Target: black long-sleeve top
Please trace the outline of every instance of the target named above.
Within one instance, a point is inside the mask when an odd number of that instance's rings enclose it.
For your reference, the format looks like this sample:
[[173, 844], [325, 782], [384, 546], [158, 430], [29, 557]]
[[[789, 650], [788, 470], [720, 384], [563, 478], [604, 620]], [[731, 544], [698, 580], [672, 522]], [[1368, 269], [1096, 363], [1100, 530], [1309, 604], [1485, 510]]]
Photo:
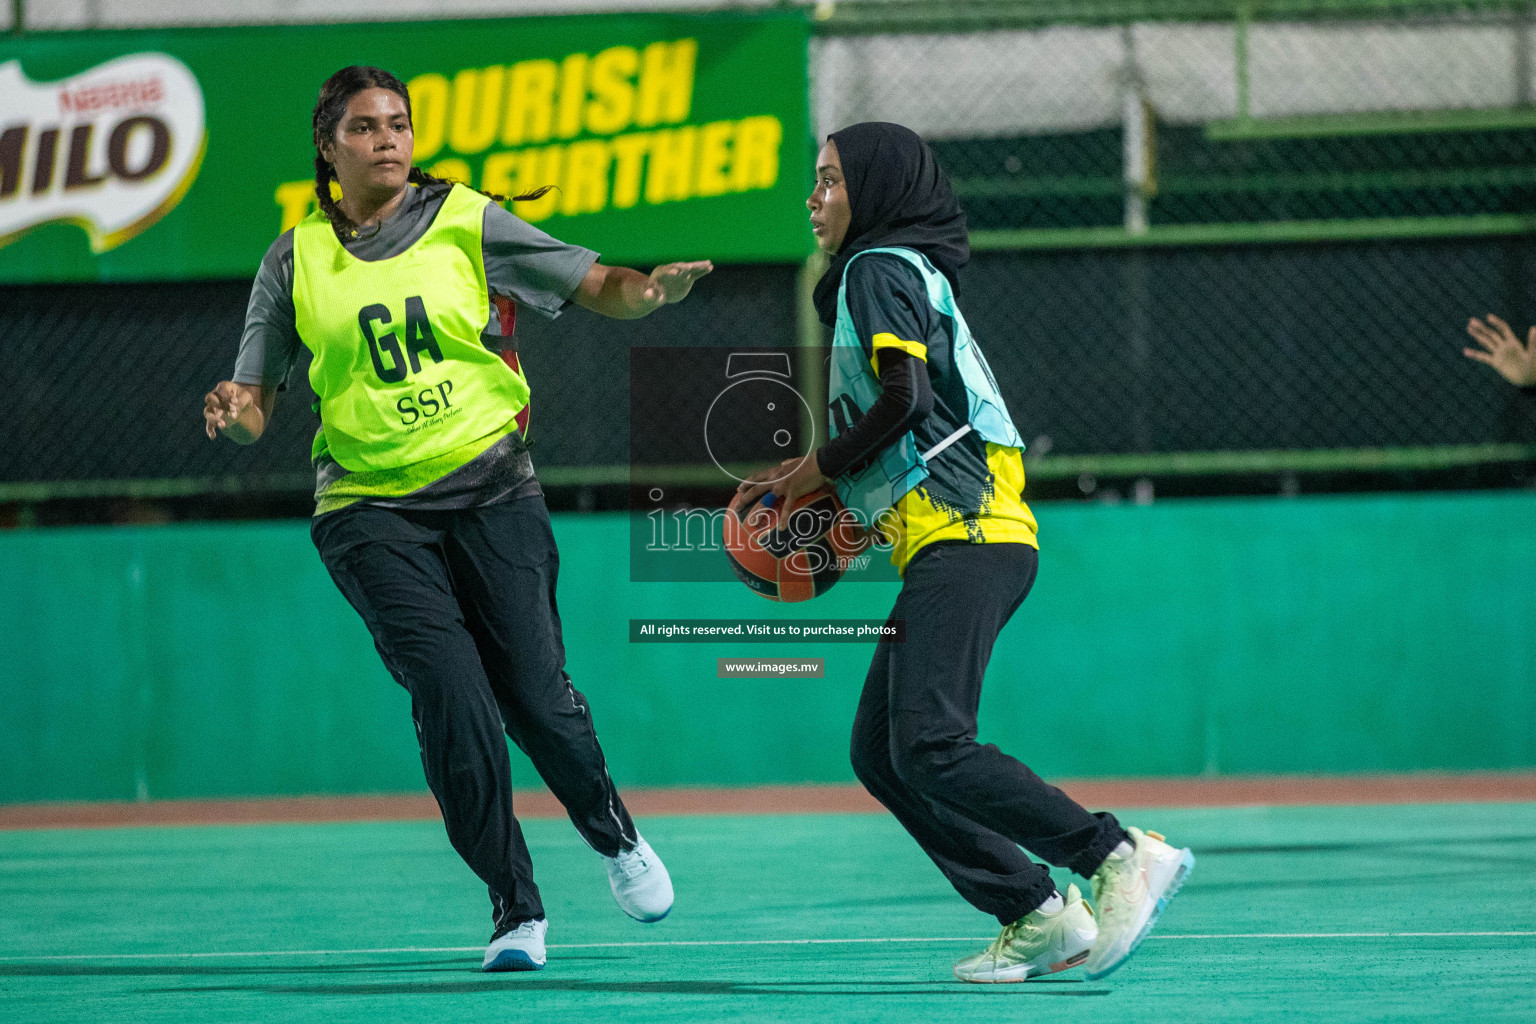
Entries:
[[933, 411], [934, 397], [925, 362], [908, 352], [893, 348], [877, 350], [878, 375], [883, 392], [868, 411], [845, 431], [819, 449], [817, 459], [821, 472], [829, 478], [862, 470], [883, 450], [929, 415]]

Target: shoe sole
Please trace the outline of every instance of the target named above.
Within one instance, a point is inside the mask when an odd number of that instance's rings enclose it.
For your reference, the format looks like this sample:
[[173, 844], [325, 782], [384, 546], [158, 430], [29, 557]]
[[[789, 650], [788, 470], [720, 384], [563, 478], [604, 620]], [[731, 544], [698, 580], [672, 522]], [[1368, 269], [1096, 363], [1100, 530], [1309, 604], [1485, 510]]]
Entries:
[[658, 915], [647, 917], [638, 916], [621, 907], [620, 909], [628, 916], [637, 921], [644, 923], [655, 923], [664, 919], [670, 914], [672, 907], [670, 906]]
[[507, 949], [499, 953], [496, 958], [481, 968], [485, 972], [534, 971], [541, 970], [546, 966], [544, 961], [534, 961], [525, 951], [516, 949]]
[[969, 983], [986, 984], [1007, 984], [1020, 983], [1070, 969], [1080, 965], [1086, 961], [1091, 952], [1091, 948], [1082, 951], [1062, 961], [1049, 965], [1047, 969], [1014, 977], [981, 978], [965, 977], [955, 971], [955, 976], [958, 980]]
[[1158, 899], [1147, 921], [1132, 941], [1125, 954], [1104, 970], [1096, 973], [1091, 972], [1084, 974], [1087, 980], [1096, 981], [1109, 976], [1128, 960], [1150, 933], [1170, 901], [1177, 893], [1192, 870], [1196, 859], [1189, 850], [1184, 849], [1178, 868]]

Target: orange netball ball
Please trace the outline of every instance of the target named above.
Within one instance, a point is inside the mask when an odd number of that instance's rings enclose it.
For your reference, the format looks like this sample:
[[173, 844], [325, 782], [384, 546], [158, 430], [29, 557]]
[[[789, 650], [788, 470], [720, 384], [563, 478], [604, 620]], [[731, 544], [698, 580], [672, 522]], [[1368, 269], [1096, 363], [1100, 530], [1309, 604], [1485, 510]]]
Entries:
[[827, 592], [840, 579], [851, 558], [863, 551], [870, 541], [864, 531], [828, 486], [796, 498], [787, 508], [775, 508], [756, 502], [739, 517], [735, 510], [727, 508], [723, 536], [728, 559], [737, 577], [754, 591], [771, 600], [790, 602], [806, 601]]

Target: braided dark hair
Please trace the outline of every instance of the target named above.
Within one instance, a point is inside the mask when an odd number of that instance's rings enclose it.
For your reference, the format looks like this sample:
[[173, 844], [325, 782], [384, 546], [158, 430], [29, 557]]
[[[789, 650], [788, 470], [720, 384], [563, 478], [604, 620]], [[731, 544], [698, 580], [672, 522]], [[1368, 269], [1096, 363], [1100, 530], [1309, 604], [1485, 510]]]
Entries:
[[[405, 104], [408, 121], [411, 116], [411, 101], [407, 87], [395, 76], [380, 68], [354, 65], [343, 68], [328, 78], [322, 86], [312, 116], [313, 137], [316, 148], [315, 163], [315, 193], [319, 209], [330, 222], [339, 237], [345, 239], [355, 231], [355, 226], [337, 204], [331, 193], [330, 183], [335, 179], [335, 168], [322, 156], [321, 145], [332, 138], [344, 115], [350, 99], [358, 93], [370, 88], [384, 88], [400, 96]], [[543, 186], [525, 194], [509, 197], [481, 190], [481, 194], [499, 203], [537, 199], [548, 193], [553, 186]], [[420, 185], [458, 183], [451, 179], [439, 178], [413, 165], [409, 172], [408, 181]]]

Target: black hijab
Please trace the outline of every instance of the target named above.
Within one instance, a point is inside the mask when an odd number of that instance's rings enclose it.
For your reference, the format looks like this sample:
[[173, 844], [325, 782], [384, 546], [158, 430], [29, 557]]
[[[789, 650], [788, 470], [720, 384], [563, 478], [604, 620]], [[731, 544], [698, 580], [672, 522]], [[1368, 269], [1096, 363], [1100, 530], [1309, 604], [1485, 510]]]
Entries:
[[969, 261], [967, 224], [946, 176], [928, 145], [908, 128], [887, 122], [862, 122], [828, 136], [837, 146], [851, 208], [851, 219], [843, 243], [815, 288], [814, 301], [820, 320], [830, 327], [835, 323], [838, 293], [848, 261], [858, 252], [883, 246], [901, 246], [921, 252], [948, 280], [958, 296], [958, 270]]

